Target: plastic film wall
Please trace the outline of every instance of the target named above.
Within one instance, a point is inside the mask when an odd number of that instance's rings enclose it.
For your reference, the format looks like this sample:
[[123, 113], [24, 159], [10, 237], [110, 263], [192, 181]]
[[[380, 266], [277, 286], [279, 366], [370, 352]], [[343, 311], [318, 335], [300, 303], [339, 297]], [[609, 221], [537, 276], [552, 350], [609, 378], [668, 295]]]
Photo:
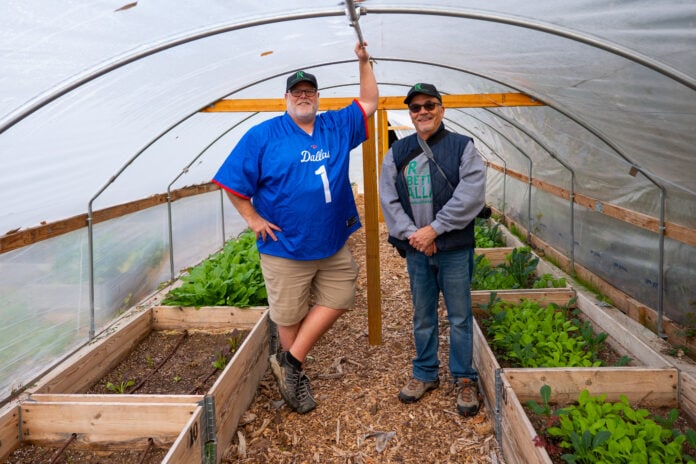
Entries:
[[[624, 292], [675, 321], [687, 323], [696, 308], [696, 241], [688, 236], [696, 227], [696, 156], [696, 3], [689, 0], [654, 2], [551, 1], [367, 1], [357, 2], [360, 29], [368, 44], [382, 96], [402, 96], [415, 81], [432, 82], [446, 95], [521, 92], [545, 106], [469, 108], [446, 108], [445, 123], [452, 130], [471, 135], [488, 164], [488, 202], [545, 241]], [[357, 95], [357, 67], [353, 51], [356, 35], [343, 4], [333, 1], [145, 1], [51, 2], [6, 0], [0, 4], [0, 196], [0, 233], [5, 236], [187, 187], [207, 184], [236, 141], [251, 126], [273, 115], [268, 113], [207, 113], [199, 111], [222, 98], [282, 98], [286, 74], [301, 68], [318, 75], [321, 97], [349, 97]], [[0, 398], [8, 397], [89, 338], [88, 227], [8, 251], [0, 250], [0, 338]], [[219, 191], [173, 201], [170, 215], [166, 204], [93, 225], [94, 304], [97, 331], [171, 276], [170, 257], [176, 273], [209, 255], [244, 226]], [[590, 200], [575, 203], [531, 185], [529, 179]], [[409, 125], [407, 112], [395, 110], [388, 114], [393, 126]], [[356, 151], [351, 171], [359, 183], [362, 159]], [[634, 222], [606, 213], [618, 209]]]

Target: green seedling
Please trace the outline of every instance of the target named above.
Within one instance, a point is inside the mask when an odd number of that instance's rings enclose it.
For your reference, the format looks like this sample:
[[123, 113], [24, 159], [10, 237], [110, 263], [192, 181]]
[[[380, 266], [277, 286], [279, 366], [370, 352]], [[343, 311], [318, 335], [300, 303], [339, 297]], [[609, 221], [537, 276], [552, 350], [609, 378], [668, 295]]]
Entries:
[[226, 367], [227, 359], [224, 354], [221, 351], [217, 356], [216, 360], [212, 362], [212, 366], [218, 370], [222, 370]]
[[115, 393], [122, 394], [126, 393], [129, 388], [135, 384], [134, 380], [128, 379], [130, 380], [124, 381], [119, 382], [121, 383], [115, 384], [111, 382], [107, 382], [106, 387], [109, 390]]
[[235, 353], [238, 349], [242, 342], [244, 337], [237, 329], [234, 329], [230, 337], [226, 340], [229, 347], [230, 353]]

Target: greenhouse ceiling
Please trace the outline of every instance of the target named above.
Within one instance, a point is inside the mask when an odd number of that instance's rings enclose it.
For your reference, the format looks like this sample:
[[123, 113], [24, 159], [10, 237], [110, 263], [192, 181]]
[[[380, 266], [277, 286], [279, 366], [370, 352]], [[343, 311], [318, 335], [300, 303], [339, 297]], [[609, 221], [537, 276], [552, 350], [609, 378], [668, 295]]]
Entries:
[[[0, 234], [85, 213], [89, 207], [104, 208], [167, 191], [171, 187], [207, 183], [242, 132], [270, 115], [257, 112], [201, 113], [219, 99], [281, 98], [286, 74], [300, 68], [317, 74], [322, 98], [357, 96], [357, 69], [353, 46], [359, 33], [367, 41], [382, 96], [403, 96], [410, 85], [419, 81], [431, 82], [448, 95], [522, 93], [545, 105], [502, 108], [449, 108], [445, 123], [474, 137], [487, 160], [504, 160], [506, 167], [566, 186], [573, 175], [574, 191], [657, 218], [663, 211], [668, 221], [695, 229], [696, 63], [696, 1], [679, 1], [441, 1], [358, 1], [354, 12], [338, 1], [196, 1], [71, 1], [6, 0], [0, 4], [0, 151], [2, 159]], [[351, 25], [352, 12], [360, 21]]]

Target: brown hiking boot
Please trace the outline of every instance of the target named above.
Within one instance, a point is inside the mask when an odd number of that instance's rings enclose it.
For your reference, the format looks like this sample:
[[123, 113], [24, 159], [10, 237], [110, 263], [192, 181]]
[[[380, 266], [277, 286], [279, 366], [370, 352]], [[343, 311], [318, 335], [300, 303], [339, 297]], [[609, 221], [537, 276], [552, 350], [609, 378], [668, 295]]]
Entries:
[[455, 384], [455, 389], [457, 393], [457, 400], [456, 398], [457, 409], [460, 415], [467, 416], [472, 416], [476, 415], [479, 409], [478, 388], [477, 382], [466, 378], [459, 378]]
[[439, 379], [430, 382], [426, 382], [413, 378], [411, 378], [407, 384], [401, 389], [398, 396], [401, 401], [405, 403], [412, 403], [417, 401], [428, 391], [439, 387]]

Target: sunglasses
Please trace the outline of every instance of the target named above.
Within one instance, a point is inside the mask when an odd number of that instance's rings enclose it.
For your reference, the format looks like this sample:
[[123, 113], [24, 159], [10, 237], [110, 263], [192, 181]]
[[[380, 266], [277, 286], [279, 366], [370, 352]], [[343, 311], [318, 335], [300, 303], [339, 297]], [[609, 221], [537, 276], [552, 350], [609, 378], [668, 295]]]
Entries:
[[441, 106], [441, 103], [437, 102], [429, 101], [424, 104], [409, 104], [408, 107], [409, 111], [413, 113], [418, 113], [423, 108], [427, 109], [426, 110], [426, 111], [430, 111], [434, 110], [437, 106]]
[[316, 89], [293, 89], [288, 92], [294, 97], [298, 97], [302, 96], [303, 92], [307, 97], [312, 97], [316, 95], [317, 91]]

